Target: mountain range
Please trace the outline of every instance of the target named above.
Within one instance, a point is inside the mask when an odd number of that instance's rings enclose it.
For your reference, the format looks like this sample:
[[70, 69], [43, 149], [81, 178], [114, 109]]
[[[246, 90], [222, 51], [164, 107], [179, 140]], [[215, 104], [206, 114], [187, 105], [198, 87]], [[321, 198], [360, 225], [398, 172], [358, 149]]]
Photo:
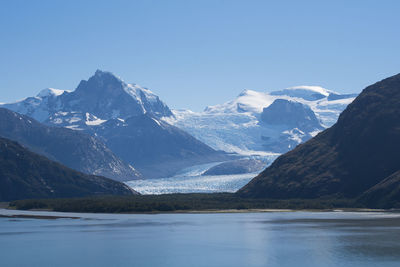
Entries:
[[157, 117], [168, 116], [172, 115], [170, 109], [155, 95], [151, 91], [136, 84], [128, 84], [118, 77], [109, 72], [97, 70], [94, 75], [87, 80], [82, 80], [74, 91], [71, 91], [49, 88], [43, 90], [35, 97], [29, 97], [21, 101], [2, 105], [4, 107], [33, 118], [41, 122], [62, 126], [70, 128], [83, 130], [99, 124], [107, 120], [120, 118], [122, 119], [147, 113]]
[[[82, 80], [74, 91], [70, 91], [51, 88], [43, 89], [36, 97], [29, 97], [18, 102], [0, 105], [19, 114], [10, 115], [3, 110], [0, 114], [0, 120], [7, 122], [6, 127], [0, 127], [0, 135], [17, 141], [34, 151], [84, 173], [102, 175], [121, 181], [125, 181], [142, 178], [170, 177], [183, 169], [195, 165], [212, 162], [219, 162], [238, 159], [226, 153], [233, 153], [242, 156], [260, 155], [266, 159], [261, 162], [268, 165], [280, 154], [292, 149], [299, 144], [307, 140], [336, 121], [338, 114], [355, 98], [354, 94], [342, 95], [318, 86], [298, 86], [268, 93], [245, 90], [235, 100], [219, 105], [206, 107], [205, 111], [196, 113], [189, 110], [172, 110], [151, 91], [136, 84], [129, 84], [110, 72], [98, 70], [87, 80]], [[235, 160], [224, 165], [236, 165]]]
[[186, 131], [213, 148], [243, 155], [265, 155], [274, 159], [279, 154], [289, 151], [299, 144], [308, 140], [319, 132], [335, 123], [340, 113], [353, 101], [357, 94], [341, 94], [316, 86], [299, 86], [276, 91], [266, 92], [261, 92], [250, 90], [245, 90], [235, 99], [223, 104], [206, 107], [203, 112], [195, 112], [188, 110], [172, 110], [174, 116], [162, 118], [166, 121]]
[[370, 206], [391, 207], [400, 206], [400, 159], [399, 155], [400, 147], [400, 73], [369, 86], [343, 111], [336, 124], [320, 133], [310, 140], [276, 159], [272, 165], [267, 168], [237, 193], [241, 196], [246, 197], [279, 198], [357, 198]]
[[[221, 105], [209, 106], [202, 112], [193, 112], [189, 110], [172, 110], [149, 90], [134, 84], [127, 84], [112, 73], [98, 70], [90, 79], [81, 82], [74, 92], [49, 88], [41, 91], [36, 97], [29, 97], [19, 102], [1, 105], [0, 114], [0, 200], [5, 201], [23, 198], [42, 198], [88, 196], [103, 194], [129, 195], [136, 193], [124, 184], [101, 176], [105, 176], [122, 181], [140, 178], [167, 177], [191, 165], [221, 161], [202, 174], [206, 176], [244, 173], [258, 171], [270, 160], [277, 159], [249, 183], [237, 192], [236, 196], [247, 198], [290, 199], [353, 199], [368, 207], [391, 208], [400, 206], [400, 78], [400, 74], [383, 80], [365, 88], [361, 94], [340, 94], [317, 86], [300, 86], [267, 93], [245, 90], [234, 100]], [[243, 155], [254, 156], [244, 160]], [[236, 156], [226, 152], [235, 152]]]
[[[90, 135], [106, 145], [117, 156], [132, 166], [142, 174], [144, 178], [167, 177], [186, 167], [197, 164], [223, 160], [228, 156], [224, 153], [213, 149], [190, 135], [160, 119], [160, 118], [173, 117], [171, 110], [154, 94], [149, 90], [138, 85], [125, 83], [122, 79], [109, 72], [97, 70], [93, 76], [80, 82], [75, 91], [69, 91], [49, 88], [41, 91], [36, 97], [29, 97], [16, 103], [2, 104], [3, 107], [33, 118], [48, 126], [55, 126], [67, 128], [82, 132]], [[137, 178], [137, 175], [132, 175], [131, 180]], [[102, 165], [103, 161], [96, 164]]]
[[96, 138], [82, 132], [60, 127], [54, 127], [45, 125], [36, 121], [35, 119], [25, 116], [4, 108], [0, 108], [0, 136], [16, 141], [22, 145], [39, 154], [41, 154], [54, 161], [59, 162], [66, 166], [84, 173], [108, 177], [120, 181], [126, 181], [141, 178], [141, 174], [130, 165], [118, 158], [106, 145]]

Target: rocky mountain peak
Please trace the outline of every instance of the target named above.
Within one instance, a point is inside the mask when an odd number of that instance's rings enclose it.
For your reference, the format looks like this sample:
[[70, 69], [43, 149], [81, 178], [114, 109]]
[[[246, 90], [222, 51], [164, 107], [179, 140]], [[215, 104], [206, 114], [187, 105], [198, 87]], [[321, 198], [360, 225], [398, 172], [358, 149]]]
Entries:
[[156, 95], [149, 90], [136, 85], [126, 83], [120, 78], [112, 73], [107, 71], [97, 70], [94, 75], [87, 80], [82, 80], [76, 90], [66, 96], [62, 100], [63, 106], [72, 111], [77, 111], [85, 113], [89, 113], [101, 119], [106, 120], [114, 118], [120, 118], [124, 119], [131, 116], [135, 116], [147, 113], [152, 114], [157, 117], [171, 116], [172, 112]]
[[298, 102], [284, 99], [276, 99], [271, 105], [263, 109], [261, 116], [261, 121], [269, 125], [285, 125], [291, 128], [295, 127], [307, 131], [312, 131], [317, 129], [321, 130], [323, 128], [320, 124], [315, 114], [310, 107]]
[[94, 75], [87, 80], [82, 80], [78, 86], [75, 92], [76, 94], [83, 93], [88, 93], [103, 94], [101, 95], [107, 94], [124, 93], [124, 87], [126, 87], [126, 83], [116, 76], [113, 73], [99, 70], [97, 70]]

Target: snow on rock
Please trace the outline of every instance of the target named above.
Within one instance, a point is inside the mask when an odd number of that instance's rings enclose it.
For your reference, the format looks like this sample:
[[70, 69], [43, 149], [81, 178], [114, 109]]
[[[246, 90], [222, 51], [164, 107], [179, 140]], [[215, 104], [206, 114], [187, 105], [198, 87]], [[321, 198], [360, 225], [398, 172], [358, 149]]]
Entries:
[[294, 86], [296, 87], [292, 87], [277, 91], [273, 91], [269, 94], [273, 95], [286, 96], [300, 98], [311, 101], [320, 99], [329, 96], [329, 94], [333, 93], [337, 94], [335, 92], [331, 91], [319, 86]]
[[43, 98], [51, 96], [57, 96], [61, 95], [65, 92], [69, 92], [70, 91], [59, 89], [51, 88], [47, 88], [42, 90], [37, 94], [37, 97]]
[[275, 99], [275, 98], [265, 93], [251, 90], [245, 90], [234, 100], [223, 104], [212, 106], [208, 106], [204, 111], [207, 113], [223, 113], [240, 112], [244, 112], [261, 113], [263, 108], [271, 104]]
[[[75, 91], [70, 91], [52, 88], [47, 88], [40, 91], [36, 97], [29, 97], [14, 103], [0, 105], [21, 114], [30, 116], [41, 122], [52, 123], [51, 117], [55, 117], [58, 112], [69, 112], [69, 114], [76, 112], [83, 114], [81, 119], [85, 121], [84, 114], [89, 113], [98, 118], [97, 120], [89, 119], [86, 126], [99, 124], [102, 120], [106, 120], [120, 118], [124, 119], [133, 116], [142, 115], [148, 113], [156, 117], [171, 116], [172, 114], [168, 106], [164, 103], [151, 91], [136, 84], [127, 84], [120, 78], [110, 72], [97, 70], [94, 75], [87, 80], [82, 80]], [[59, 118], [54, 122], [60, 126], [68, 126], [61, 125]], [[75, 124], [75, 120], [71, 118], [71, 123]], [[65, 117], [63, 122], [68, 122]], [[82, 123], [81, 127], [85, 127]]]
[[91, 126], [95, 125], [99, 125], [107, 121], [105, 120], [100, 119], [93, 115], [89, 113], [84, 114], [86, 115], [86, 122], [85, 120], [86, 125], [90, 125]]
[[[244, 90], [236, 99], [219, 105], [209, 106], [202, 112], [195, 112], [188, 110], [173, 110], [174, 117], [162, 118], [166, 121], [185, 130], [215, 149], [246, 155], [260, 155], [264, 153], [282, 153], [309, 139], [325, 128], [329, 127], [335, 123], [339, 115], [349, 103], [353, 101], [356, 95], [341, 95], [330, 90], [317, 86], [296, 86], [269, 93], [250, 90]], [[261, 116], [263, 109], [268, 107], [278, 99], [285, 100], [296, 103], [300, 103], [310, 109], [317, 119], [313, 127], [301, 127], [290, 125], [272, 125], [265, 123], [261, 123]], [[288, 112], [282, 109], [282, 115]], [[333, 94], [335, 98], [328, 98]]]

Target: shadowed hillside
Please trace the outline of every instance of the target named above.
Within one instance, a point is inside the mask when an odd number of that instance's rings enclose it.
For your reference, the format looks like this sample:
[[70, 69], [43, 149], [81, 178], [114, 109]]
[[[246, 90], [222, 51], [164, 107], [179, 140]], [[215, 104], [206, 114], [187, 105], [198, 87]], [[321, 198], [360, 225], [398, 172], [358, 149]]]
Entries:
[[88, 175], [75, 171], [32, 152], [24, 148], [17, 143], [0, 137], [0, 201], [8, 201], [18, 199], [37, 198], [74, 197], [78, 197], [98, 195], [131, 195], [135, 192], [123, 184], [104, 177]]
[[[365, 88], [361, 94], [353, 101], [340, 116], [338, 121], [335, 125], [319, 134], [315, 137], [291, 151], [279, 157], [274, 163], [255, 178], [247, 185], [238, 191], [239, 195], [249, 197], [285, 198], [314, 198], [330, 196], [355, 198], [380, 182], [379, 189], [375, 188], [368, 191], [368, 199], [371, 199], [373, 194], [391, 188], [394, 181], [381, 182], [387, 177], [400, 170], [400, 75], [395, 75]], [[397, 198], [397, 193], [391, 195]]]

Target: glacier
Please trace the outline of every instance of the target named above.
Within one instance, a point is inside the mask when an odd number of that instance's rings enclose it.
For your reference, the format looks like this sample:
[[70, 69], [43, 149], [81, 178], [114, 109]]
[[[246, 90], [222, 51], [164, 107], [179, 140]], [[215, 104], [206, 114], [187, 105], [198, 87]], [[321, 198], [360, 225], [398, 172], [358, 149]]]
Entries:
[[[354, 100], [356, 94], [342, 95], [318, 86], [297, 86], [278, 91], [260, 92], [246, 89], [233, 100], [222, 104], [207, 107], [201, 112], [196, 112], [189, 110], [172, 110], [174, 116], [162, 118], [167, 122], [185, 130], [214, 149], [246, 155], [265, 155], [269, 153], [283, 153], [306, 141], [324, 129], [333, 125], [342, 111]], [[313, 129], [304, 129], [294, 128], [289, 125], [273, 125], [263, 124], [260, 119], [263, 110], [279, 99], [300, 103], [312, 110], [319, 121], [320, 126]], [[338, 96], [333, 99], [329, 97], [333, 95]]]
[[[189, 110], [171, 110], [174, 116], [162, 117], [164, 121], [183, 129], [214, 149], [233, 153], [244, 158], [257, 156], [264, 159], [266, 163], [265, 167], [269, 166], [280, 154], [292, 149], [297, 145], [304, 142], [335, 123], [342, 111], [353, 101], [357, 94], [350, 94], [342, 95], [318, 86], [297, 86], [278, 91], [264, 92], [259, 92], [251, 90], [245, 90], [234, 100], [218, 105], [206, 107], [203, 112], [196, 112]], [[189, 168], [174, 176], [156, 179], [138, 180], [127, 182], [133, 189], [143, 194], [193, 193], [235, 192], [256, 176], [259, 172], [241, 174], [225, 175], [201, 175], [206, 171], [220, 163], [212, 163]], [[301, 123], [295, 126], [289, 123], [277, 124], [266, 123], [262, 121], [262, 113], [274, 104], [282, 102], [286, 105], [277, 105], [271, 116], [284, 114], [290, 116], [286, 109], [294, 104], [296, 112], [302, 107], [305, 111], [305, 123], [312, 122], [303, 127]], [[292, 114], [292, 120], [285, 119], [286, 123], [294, 120], [298, 114]], [[313, 120], [308, 116], [312, 112]]]
[[[109, 72], [97, 70], [90, 79], [81, 81], [75, 91], [47, 88], [35, 96], [1, 106], [32, 117], [48, 125], [80, 130], [100, 139], [115, 150], [116, 149], [109, 140], [116, 140], [123, 143], [121, 136], [129, 136], [135, 141], [134, 132], [150, 132], [158, 129], [167, 133], [174, 132], [177, 136], [180, 128], [198, 140], [195, 144], [204, 143], [202, 147], [230, 153], [225, 160], [230, 160], [230, 154], [237, 158], [256, 157], [264, 158], [268, 163], [265, 167], [281, 154], [294, 148], [335, 123], [343, 110], [353, 101], [357, 94], [340, 94], [322, 87], [304, 85], [269, 91], [258, 91], [247, 89], [242, 92], [234, 99], [225, 103], [206, 107], [202, 112], [195, 112], [188, 109], [171, 109], [150, 90], [137, 84], [124, 82], [121, 78]], [[178, 166], [161, 174], [154, 165], [146, 166], [145, 162], [137, 162], [144, 158], [138, 155], [139, 158], [125, 157], [129, 151], [125, 143], [121, 145], [124, 149], [118, 156], [137, 167], [143, 165], [142, 171], [147, 171], [147, 178], [153, 179], [130, 181], [126, 183], [143, 194], [152, 193], [216, 192], [234, 192], [258, 174], [256, 173], [229, 175], [201, 175], [213, 166], [207, 165], [197, 165], [189, 170], [185, 169], [177, 174], [175, 172], [183, 167], [207, 161], [196, 160]], [[143, 118], [143, 125], [131, 120], [135, 118]], [[152, 175], [148, 170], [155, 170], [159, 175]], [[216, 157], [207, 162], [218, 161], [221, 157]], [[182, 155], [186, 155], [191, 151], [186, 149]], [[160, 166], [160, 160], [153, 163]], [[164, 162], [165, 168], [171, 165]], [[153, 143], [148, 149], [155, 148]], [[146, 160], [154, 159], [154, 155]]]
[[256, 173], [250, 173], [234, 175], [202, 175], [205, 171], [212, 167], [217, 165], [222, 162], [214, 162], [216, 163], [204, 164], [195, 166], [184, 169], [178, 174], [171, 177], [152, 179], [148, 179], [136, 180], [125, 182], [126, 184], [136, 191], [142, 194], [160, 194], [183, 193], [204, 193], [227, 192], [235, 192], [246, 184], [258, 174]]

